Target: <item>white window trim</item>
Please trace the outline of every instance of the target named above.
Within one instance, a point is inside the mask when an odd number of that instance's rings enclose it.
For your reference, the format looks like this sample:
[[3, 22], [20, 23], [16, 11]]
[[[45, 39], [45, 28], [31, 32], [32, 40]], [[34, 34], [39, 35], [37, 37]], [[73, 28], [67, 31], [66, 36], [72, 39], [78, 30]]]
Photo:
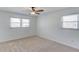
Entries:
[[[67, 29], [78, 30], [79, 28], [78, 29], [79, 20], [75, 21], [68, 21], [69, 22], [77, 22], [77, 28], [64, 28], [63, 25], [63, 17], [61, 19], [61, 23], [62, 29]], [[78, 14], [74, 14], [72, 15], [77, 15], [78, 17], [76, 18], [79, 18]], [[70, 15], [64, 15], [67, 16], [72, 16]], [[66, 21], [64, 21], [64, 22], [68, 22]]]
[[[10, 20], [10, 27], [13, 28], [19, 28], [21, 25], [20, 26], [21, 21], [20, 23], [21, 19], [19, 18], [11, 17]], [[19, 19], [19, 22], [12, 22], [11, 18]], [[19, 23], [19, 27], [18, 26], [12, 27], [12, 23]]]
[[[30, 19], [23, 18], [15, 17], [10, 17], [10, 28], [26, 28], [30, 27]], [[15, 18], [18, 19], [16, 18], [20, 19], [20, 26], [18, 27], [12, 27], [11, 25], [12, 23], [11, 18]], [[28, 26], [23, 27], [23, 21], [22, 23], [23, 20], [21, 19], [25, 19], [29, 21]]]
[[[30, 20], [28, 19], [22, 19], [21, 22], [22, 20], [21, 24], [22, 22], [21, 27], [30, 27]], [[27, 20], [28, 22], [27, 21], [25, 25], [27, 26], [23, 26], [24, 22], [23, 24], [23, 20]]]

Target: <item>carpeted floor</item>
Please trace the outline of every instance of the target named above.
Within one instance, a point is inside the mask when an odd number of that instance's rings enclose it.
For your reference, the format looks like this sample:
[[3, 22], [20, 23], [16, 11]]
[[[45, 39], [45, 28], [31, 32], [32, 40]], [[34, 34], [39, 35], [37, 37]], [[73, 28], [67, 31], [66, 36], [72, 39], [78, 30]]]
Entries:
[[79, 50], [66, 46], [55, 42], [50, 40], [44, 39], [37, 37], [29, 37], [31, 38], [26, 38], [22, 39], [14, 40], [2, 43], [0, 43], [0, 52], [75, 52], [79, 51]]

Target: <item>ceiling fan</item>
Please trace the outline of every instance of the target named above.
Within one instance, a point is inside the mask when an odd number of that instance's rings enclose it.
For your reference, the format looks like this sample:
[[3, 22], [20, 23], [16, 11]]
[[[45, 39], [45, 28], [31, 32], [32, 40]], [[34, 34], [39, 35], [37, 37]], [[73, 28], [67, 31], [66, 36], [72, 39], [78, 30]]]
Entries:
[[35, 7], [31, 7], [32, 12], [30, 13], [33, 15], [38, 15], [45, 10], [42, 9], [39, 9]]

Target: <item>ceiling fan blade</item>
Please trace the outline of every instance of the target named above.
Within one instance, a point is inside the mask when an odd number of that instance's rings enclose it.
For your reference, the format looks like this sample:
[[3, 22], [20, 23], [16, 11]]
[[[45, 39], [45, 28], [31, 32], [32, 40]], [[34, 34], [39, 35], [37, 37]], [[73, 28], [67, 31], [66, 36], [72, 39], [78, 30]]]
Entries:
[[36, 12], [43, 12], [45, 10], [36, 10]]
[[41, 14], [39, 13], [44, 11], [44, 10], [36, 8], [37, 7], [31, 7], [32, 11], [31, 14], [34, 14], [32, 15], [37, 14]]
[[35, 12], [35, 7], [31, 7], [33, 12], [34, 10]]

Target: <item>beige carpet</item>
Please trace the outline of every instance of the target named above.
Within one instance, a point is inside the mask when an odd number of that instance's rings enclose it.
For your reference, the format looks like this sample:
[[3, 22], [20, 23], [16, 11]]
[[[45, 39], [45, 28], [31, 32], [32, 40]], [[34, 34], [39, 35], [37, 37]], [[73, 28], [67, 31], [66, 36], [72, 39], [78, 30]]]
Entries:
[[0, 43], [0, 52], [75, 52], [79, 51], [79, 50], [66, 46], [55, 42], [50, 40], [44, 39], [42, 39], [38, 37], [30, 37], [32, 38], [27, 38], [15, 40], [9, 41], [8, 42]]

